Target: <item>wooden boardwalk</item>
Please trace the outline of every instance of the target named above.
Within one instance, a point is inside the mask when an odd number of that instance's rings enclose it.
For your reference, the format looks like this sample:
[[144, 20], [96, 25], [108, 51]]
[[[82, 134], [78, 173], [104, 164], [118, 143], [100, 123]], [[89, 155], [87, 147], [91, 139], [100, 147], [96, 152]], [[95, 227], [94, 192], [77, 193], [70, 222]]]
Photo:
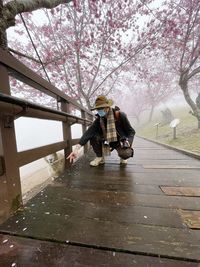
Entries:
[[148, 141], [136, 138], [134, 145], [135, 149], [135, 157], [129, 161], [128, 166], [120, 166], [118, 156], [113, 152], [111, 157], [107, 158], [105, 165], [97, 167], [89, 167], [89, 161], [93, 157], [92, 153], [85, 156], [75, 164], [65, 174], [43, 190], [27, 204], [24, 210], [19, 212], [0, 227], [0, 266], [49, 266], [138, 266], [154, 267], [161, 266], [171, 267], [176, 266], [184, 267], [189, 266], [195, 267], [199, 266], [200, 256], [200, 161]]

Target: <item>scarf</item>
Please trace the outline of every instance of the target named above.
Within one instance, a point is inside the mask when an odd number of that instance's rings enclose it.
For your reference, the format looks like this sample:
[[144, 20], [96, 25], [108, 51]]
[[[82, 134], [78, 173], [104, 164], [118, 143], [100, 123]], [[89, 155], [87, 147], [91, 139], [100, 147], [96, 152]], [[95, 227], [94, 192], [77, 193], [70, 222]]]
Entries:
[[113, 112], [114, 111], [110, 108], [108, 113], [107, 116], [107, 127], [105, 127], [104, 121], [101, 117], [100, 120], [100, 125], [103, 133], [104, 139], [104, 143], [102, 147], [103, 155], [106, 156], [110, 155], [110, 148], [109, 143], [117, 141], [117, 134], [115, 124], [115, 120]]
[[107, 116], [107, 126], [106, 139], [108, 142], [108, 143], [117, 141], [117, 134], [115, 125], [115, 121], [114, 114], [112, 108], [110, 108], [108, 113]]

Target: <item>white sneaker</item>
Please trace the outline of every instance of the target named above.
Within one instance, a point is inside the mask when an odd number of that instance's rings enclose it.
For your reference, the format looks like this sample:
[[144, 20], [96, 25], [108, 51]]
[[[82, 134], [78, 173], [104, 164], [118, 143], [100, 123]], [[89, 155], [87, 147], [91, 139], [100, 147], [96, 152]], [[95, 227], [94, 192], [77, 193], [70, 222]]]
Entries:
[[97, 166], [101, 164], [104, 164], [105, 162], [104, 158], [102, 157], [97, 157], [92, 161], [90, 162], [90, 166]]
[[123, 165], [127, 164], [128, 161], [124, 159], [120, 158], [120, 164], [125, 164]]

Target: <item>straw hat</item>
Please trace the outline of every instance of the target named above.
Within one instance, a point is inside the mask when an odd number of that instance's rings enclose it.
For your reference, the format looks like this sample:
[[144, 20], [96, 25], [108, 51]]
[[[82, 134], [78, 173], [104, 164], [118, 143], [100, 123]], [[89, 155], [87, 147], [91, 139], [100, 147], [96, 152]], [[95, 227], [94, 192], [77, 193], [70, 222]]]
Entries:
[[101, 95], [100, 96], [99, 95], [95, 101], [95, 103], [94, 107], [91, 108], [91, 110], [99, 109], [100, 108], [109, 107], [113, 105], [113, 101], [111, 99], [107, 99], [105, 96]]

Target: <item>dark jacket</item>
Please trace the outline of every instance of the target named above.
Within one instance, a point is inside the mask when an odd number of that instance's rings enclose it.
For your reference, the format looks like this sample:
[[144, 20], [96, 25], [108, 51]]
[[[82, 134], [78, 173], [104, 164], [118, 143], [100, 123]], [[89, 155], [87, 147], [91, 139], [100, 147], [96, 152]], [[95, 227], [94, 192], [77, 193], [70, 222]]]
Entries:
[[[129, 140], [129, 141], [131, 145], [135, 134], [135, 130], [132, 127], [125, 113], [124, 113], [120, 111], [118, 119], [115, 122], [116, 129], [118, 137], [118, 139], [123, 139], [125, 138]], [[79, 142], [79, 144], [83, 146], [84, 145], [95, 136], [98, 135], [103, 137], [103, 133], [101, 128], [100, 125], [100, 118], [98, 114], [97, 117], [90, 127], [88, 128], [81, 138]], [[106, 118], [104, 118], [105, 122], [106, 125]]]

